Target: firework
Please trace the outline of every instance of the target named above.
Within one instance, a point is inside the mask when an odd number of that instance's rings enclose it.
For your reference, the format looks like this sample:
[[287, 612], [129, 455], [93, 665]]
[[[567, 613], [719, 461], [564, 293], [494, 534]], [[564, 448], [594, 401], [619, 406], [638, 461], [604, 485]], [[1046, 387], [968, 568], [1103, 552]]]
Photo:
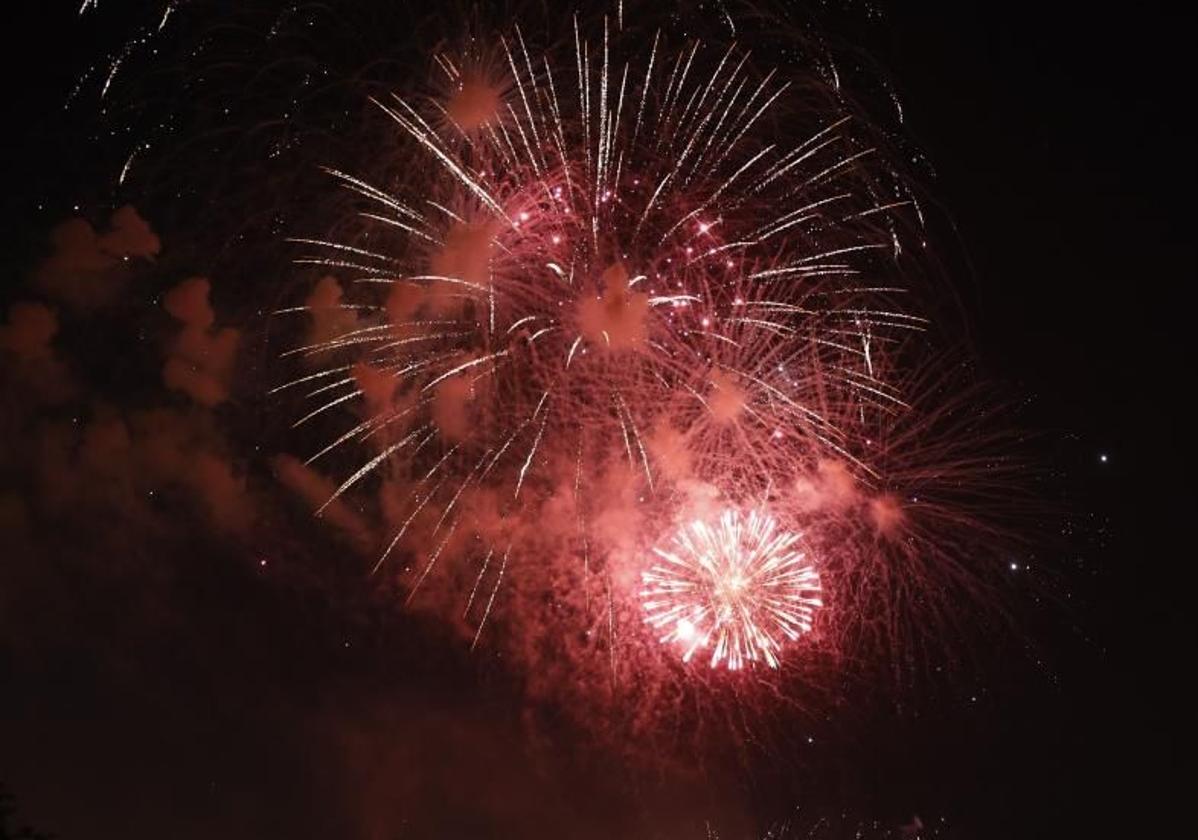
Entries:
[[[925, 322], [903, 309], [901, 288], [886, 282], [902, 249], [895, 217], [912, 206], [886, 168], [867, 165], [873, 153], [832, 99], [783, 132], [791, 84], [771, 72], [758, 73], [738, 49], [692, 41], [672, 48], [660, 31], [646, 38], [604, 18], [591, 35], [575, 20], [569, 49], [535, 53], [518, 28], [496, 38], [494, 51], [435, 56], [441, 95], [377, 101], [419, 164], [377, 184], [353, 173], [329, 170], [361, 203], [355, 236], [304, 238], [301, 262], [346, 274], [365, 294], [337, 308], [351, 316], [344, 326], [296, 351], [335, 364], [283, 387], [306, 387], [316, 403], [299, 421], [304, 424], [356, 399], [369, 403], [363, 419], [316, 454], [320, 458], [357, 439], [377, 452], [339, 487], [334, 499], [376, 474], [402, 495], [391, 503], [396, 525], [374, 568], [378, 571], [396, 551], [420, 561], [408, 564], [410, 592], [421, 588], [441, 558], [474, 550], [514, 559], [529, 528], [572, 531], [587, 548], [564, 557], [589, 575], [589, 556], [605, 557], [606, 591], [619, 563], [648, 566], [648, 552], [612, 553], [626, 536], [613, 524], [611, 496], [598, 491], [601, 476], [619, 475], [645, 509], [689, 517], [696, 487], [734, 507], [834, 460], [863, 481], [874, 475], [863, 441], [878, 420], [906, 407], [896, 388], [881, 377], [886, 357]], [[721, 518], [706, 539], [759, 539], [719, 562], [779, 574], [749, 589], [737, 624], [716, 608], [694, 640], [714, 646], [713, 663], [777, 665], [782, 642], [808, 629], [813, 601], [801, 594], [790, 612], [764, 620], [771, 588], [815, 582], [814, 572], [788, 568], [799, 556], [765, 511]], [[569, 522], [544, 513], [565, 483], [574, 497]], [[472, 592], [491, 573], [494, 589], [506, 578], [484, 562]], [[489, 616], [496, 590], [477, 599]]]
[[783, 645], [810, 631], [816, 609], [821, 606], [819, 575], [804, 551], [800, 535], [780, 530], [772, 518], [754, 510], [745, 515], [728, 509], [715, 524], [697, 520], [677, 531], [668, 549], [654, 548], [654, 552], [661, 561], [643, 574], [646, 621], [656, 629], [665, 631], [661, 641], [681, 645], [686, 662], [701, 648], [711, 649], [710, 666], [726, 665], [731, 671], [759, 661], [777, 669]]
[[[703, 521], [716, 534], [728, 510], [773, 521], [817, 567], [824, 605], [800, 652], [766, 620], [779, 645], [740, 662], [775, 674], [827, 655], [853, 662], [936, 637], [988, 596], [981, 580], [1000, 540], [985, 515], [1006, 506], [1007, 476], [980, 447], [974, 399], [937, 380], [957, 360], [927, 353], [942, 336], [930, 315], [924, 215], [889, 143], [902, 132], [877, 130], [847, 96], [853, 81], [816, 42], [766, 14], [679, 15], [680, 6], [626, 2], [549, 20], [535, 8], [403, 16], [371, 3], [238, 7], [238, 32], [262, 34], [255, 50], [213, 35], [197, 22], [228, 10], [197, 1], [164, 4], [143, 22], [147, 44], [180, 39], [177, 79], [183, 113], [226, 114], [218, 126], [189, 119], [147, 119], [117, 168], [125, 185], [150, 183], [207, 206], [208, 188], [234, 190], [236, 208], [212, 234], [246, 275], [273, 267], [284, 240], [314, 288], [302, 305], [280, 304], [309, 317], [308, 334], [284, 354], [297, 368], [271, 395], [306, 400], [293, 416], [310, 446], [306, 469], [338, 475], [326, 514], [345, 507], [378, 524], [367, 565], [416, 604], [463, 619], [468, 640], [516, 646], [532, 629], [585, 643], [560, 657], [578, 664], [585, 653], [615, 676], [629, 662], [673, 663], [688, 650], [673, 628], [646, 623], [645, 580], [676, 547], [668, 523]], [[175, 130], [210, 142], [232, 161], [226, 182], [175, 187], [188, 167], [156, 165]], [[88, 75], [112, 117], [144, 49], [136, 38]], [[552, 673], [542, 652], [520, 651], [527, 672]], [[724, 669], [669, 669], [708, 685]]]

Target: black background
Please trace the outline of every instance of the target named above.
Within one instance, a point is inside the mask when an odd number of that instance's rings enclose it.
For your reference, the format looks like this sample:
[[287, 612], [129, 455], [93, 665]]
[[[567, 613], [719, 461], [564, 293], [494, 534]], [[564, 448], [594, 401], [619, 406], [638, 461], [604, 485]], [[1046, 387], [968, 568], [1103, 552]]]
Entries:
[[[972, 270], [961, 277], [985, 370], [1027, 396], [1022, 420], [1042, 433], [1037, 455], [1064, 488], [1069, 514], [1043, 560], [1061, 570], [1058, 602], [1029, 610], [1028, 633], [1038, 652], [996, 656], [987, 679], [933, 693], [915, 718], [869, 719], [850, 751], [861, 772], [844, 776], [826, 810], [861, 808], [844, 823], [952, 816], [943, 836], [967, 838], [1157, 836], [1183, 825], [1192, 753], [1194, 627], [1189, 609], [1193, 540], [1190, 344], [1195, 280], [1191, 45], [1182, 16], [1147, 4], [1066, 8], [1001, 3], [889, 9], [877, 21], [853, 11], [831, 14], [830, 28], [883, 66], [903, 101], [907, 127], [937, 172], [928, 188], [954, 220]], [[511, 780], [483, 795], [523, 801], [511, 810], [542, 815], [540, 836], [608, 836], [668, 827], [674, 810], [721, 813], [718, 790], [691, 792], [690, 805], [648, 792], [626, 803], [615, 790], [585, 788], [598, 774], [576, 773], [547, 791], [512, 755], [517, 737], [501, 691], [477, 693], [466, 666], [450, 655], [440, 666], [418, 652], [391, 657], [377, 636], [348, 665], [340, 658], [341, 631], [323, 609], [269, 594], [237, 573], [217, 570], [188, 579], [188, 601], [217, 640], [203, 650], [163, 655], [171, 637], [131, 649], [132, 665], [91, 658], [86, 646], [53, 645], [38, 668], [5, 653], [13, 638], [0, 642], [0, 776], [25, 818], [64, 837], [348, 836], [345, 789], [372, 785], [374, 774], [429, 776], [429, 812], [407, 829], [373, 836], [500, 836], [533, 832], [537, 819], [468, 817], [471, 770], [458, 789], [456, 762], [494, 762]], [[9, 301], [47, 229], [71, 212], [66, 172], [86, 168], [87, 146], [57, 132], [56, 111], [96, 36], [75, 18], [75, 5], [42, 3], [8, 10], [4, 226], [13, 236], [4, 267]], [[498, 733], [477, 749], [449, 750], [439, 770], [364, 766], [297, 775], [291, 764], [305, 761], [305, 725], [269, 711], [274, 697], [296, 693], [328, 698], [325, 685], [345, 685], [339, 700], [396, 695], [397, 715], [439, 732], [461, 720], [495, 720]], [[407, 729], [363, 700], [360, 732]], [[153, 677], [127, 680], [121, 668], [144, 675], [142, 658], [176, 663]], [[81, 636], [106, 618], [63, 611]], [[223, 643], [242, 645], [247, 634], [256, 640], [230, 661], [217, 654]], [[625, 807], [646, 815], [638, 821], [611, 816]], [[593, 800], [589, 805], [547, 803], [562, 796]], [[441, 655], [433, 634], [416, 647]]]

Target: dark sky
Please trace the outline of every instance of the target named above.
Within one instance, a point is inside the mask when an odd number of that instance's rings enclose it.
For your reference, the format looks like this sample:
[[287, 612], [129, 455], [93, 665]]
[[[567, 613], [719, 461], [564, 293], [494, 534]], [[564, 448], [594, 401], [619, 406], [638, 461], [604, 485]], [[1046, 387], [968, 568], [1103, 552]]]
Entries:
[[[985, 371], [1019, 399], [1021, 424], [1038, 432], [1033, 455], [1058, 523], [1031, 554], [1055, 575], [1048, 595], [1019, 609], [1020, 641], [997, 641], [965, 678], [950, 677], [896, 707], [878, 704], [815, 729], [822, 745], [791, 778], [759, 756], [744, 767], [714, 763], [700, 778], [662, 775], [627, 785], [618, 759], [584, 746], [567, 730], [530, 745], [514, 679], [498, 664], [479, 660], [418, 615], [399, 614], [352, 573], [293, 556], [346, 556], [354, 525], [333, 536], [312, 527], [302, 509], [272, 505], [262, 526], [230, 548], [220, 528], [239, 529], [236, 511], [212, 509], [210, 521], [176, 515], [179, 498], [125, 504], [100, 444], [60, 518], [29, 512], [25, 453], [44, 445], [14, 389], [4, 427], [4, 533], [0, 553], [0, 783], [14, 798], [20, 819], [60, 837], [703, 837], [705, 819], [728, 838], [752, 837], [797, 809], [803, 837], [893, 836], [916, 815], [950, 838], [1158, 836], [1179, 825], [1193, 745], [1187, 671], [1195, 650], [1189, 602], [1193, 452], [1189, 432], [1194, 176], [1188, 30], [1181, 17], [1150, 5], [1065, 10], [1007, 4], [888, 10], [878, 21], [854, 11], [829, 15], [835, 39], [860, 46], [884, 71], [903, 101], [907, 129], [936, 171], [927, 188], [954, 222], [961, 256], [952, 258]], [[2, 302], [24, 300], [50, 228], [79, 210], [102, 225], [114, 206], [76, 178], [89, 171], [89, 144], [59, 112], [81, 60], [111, 33], [88, 31], [69, 4], [24, 6], [21, 26], [8, 27], [4, 229], [10, 232]], [[103, 323], [65, 314], [59, 328], [95, 411], [126, 417], [139, 446], [172, 440], [181, 454], [155, 463], [203, 501], [223, 496], [221, 465], [246, 460], [261, 410], [248, 392], [209, 415], [149, 395], [142, 374], [157, 380], [161, 357], [143, 358], [188, 323], [189, 306], [163, 314], [161, 292], [206, 269], [169, 257], [167, 243], [154, 295], [110, 309]], [[217, 297], [217, 328], [238, 326]], [[70, 427], [71, 413], [46, 409], [46, 421]], [[116, 497], [119, 516], [97, 501]]]

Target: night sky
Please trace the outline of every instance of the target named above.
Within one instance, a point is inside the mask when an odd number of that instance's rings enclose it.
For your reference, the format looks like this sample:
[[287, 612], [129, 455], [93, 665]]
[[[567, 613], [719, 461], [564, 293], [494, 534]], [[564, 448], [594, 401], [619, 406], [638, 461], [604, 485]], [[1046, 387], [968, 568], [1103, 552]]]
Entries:
[[[815, 718], [796, 714], [781, 745], [641, 770], [523, 698], [520, 676], [370, 581], [354, 548], [365, 527], [347, 507], [317, 524], [301, 500], [321, 491], [287, 461], [289, 415], [263, 397], [281, 336], [259, 313], [295, 297], [291, 280], [269, 280], [270, 252], [230, 283], [239, 252], [271, 223], [255, 219], [218, 249], [188, 231], [227, 221], [228, 208], [111, 188], [126, 146], [94, 137], [95, 107], [63, 107], [81, 71], [121, 43], [122, 14], [79, 18], [71, 2], [24, 5], [7, 28], [4, 309], [0, 486], [0, 786], [16, 812], [8, 821], [61, 838], [763, 837], [928, 837], [963, 838], [1159, 837], [1181, 826], [1192, 754], [1194, 629], [1189, 594], [1193, 508], [1189, 343], [1195, 274], [1189, 30], [1180, 16], [1149, 5], [1052, 11], [1033, 4], [869, 12], [857, 6], [817, 10], [831, 42], [870, 60], [901, 98], [909, 141], [931, 165], [923, 187], [940, 208], [944, 261], [968, 316], [981, 370], [1012, 409], [1038, 510], [1023, 522], [1009, 609], [1013, 628], [961, 640], [969, 655], [901, 690], [850, 691]], [[164, 389], [163, 371], [183, 334], [221, 355], [222, 329], [240, 336], [236, 373]], [[90, 220], [102, 240], [51, 244], [51, 231], [75, 215]], [[14, 313], [24, 302], [58, 300], [56, 332]], [[144, 79], [146, 101], [170, 97], [168, 74]], [[78, 268], [99, 278], [87, 293], [63, 278]], [[211, 277], [210, 305], [188, 277]], [[215, 160], [210, 181], [237, 180]], [[171, 154], [153, 163], [169, 174]]]

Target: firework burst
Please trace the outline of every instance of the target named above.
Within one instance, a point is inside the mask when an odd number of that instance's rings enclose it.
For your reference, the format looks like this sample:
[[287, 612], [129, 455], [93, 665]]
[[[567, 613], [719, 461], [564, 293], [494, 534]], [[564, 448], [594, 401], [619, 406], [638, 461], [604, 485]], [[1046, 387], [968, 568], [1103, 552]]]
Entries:
[[757, 661], [777, 669], [783, 646], [811, 630], [815, 612], [821, 605], [819, 575], [804, 551], [801, 536], [780, 530], [772, 518], [754, 510], [745, 515], [729, 509], [713, 524], [698, 520], [678, 529], [667, 549], [653, 549], [660, 561], [642, 575], [645, 587], [642, 593], [647, 623], [663, 632], [662, 642], [680, 644], [686, 662], [699, 650], [711, 649], [710, 664], [736, 670]]
[[[353, 236], [304, 238], [301, 262], [348, 275], [366, 294], [340, 308], [353, 314], [346, 326], [295, 352], [339, 363], [282, 386], [306, 389], [315, 401], [301, 425], [357, 399], [368, 402], [367, 416], [315, 455], [319, 459], [355, 440], [373, 445], [377, 453], [340, 485], [334, 499], [377, 474], [402, 493], [390, 503], [396, 525], [374, 568], [379, 571], [396, 550], [411, 558], [409, 591], [420, 589], [442, 557], [478, 550], [484, 559], [469, 602], [484, 604], [479, 631], [523, 535], [533, 528], [572, 531], [583, 548], [565, 553], [586, 577], [596, 556], [609, 594], [628, 562], [643, 568], [649, 560], [611, 551], [621, 540], [599, 477], [620, 474], [645, 512], [692, 519], [696, 489], [733, 507], [835, 460], [857, 481], [875, 478], [864, 440], [873, 425], [907, 406], [882, 374], [885, 359], [926, 323], [904, 309], [902, 287], [879, 279], [894, 275], [903, 247], [897, 232], [913, 201], [855, 130], [851, 117], [828, 104], [788, 127], [790, 82], [754, 70], [745, 52], [692, 41], [671, 48], [661, 31], [645, 38], [603, 18], [596, 37], [575, 19], [570, 48], [535, 53], [519, 28], [496, 38], [504, 75], [478, 56], [436, 56], [441, 96], [377, 100], [413, 155], [402, 172], [379, 183], [335, 169], [329, 173], [361, 202]], [[761, 615], [738, 630], [717, 609], [697, 638], [715, 645], [715, 660], [734, 668], [757, 661], [777, 667], [781, 642], [808, 628], [812, 603], [803, 595], [779, 625], [765, 630]], [[756, 511], [745, 520], [723, 517], [710, 535], [775, 533], [770, 515]], [[565, 484], [573, 497], [569, 522], [545, 513]], [[773, 583], [814, 581], [792, 568]], [[742, 546], [751, 565], [763, 547]], [[475, 597], [485, 577], [491, 593]]]

